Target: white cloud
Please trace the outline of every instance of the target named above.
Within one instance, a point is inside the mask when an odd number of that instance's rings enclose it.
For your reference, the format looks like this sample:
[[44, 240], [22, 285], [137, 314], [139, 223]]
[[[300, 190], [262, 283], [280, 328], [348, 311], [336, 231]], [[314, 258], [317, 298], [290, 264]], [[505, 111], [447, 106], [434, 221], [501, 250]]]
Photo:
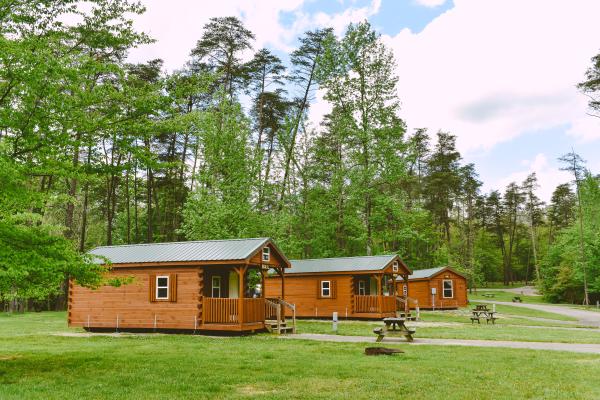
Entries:
[[[242, 0], [224, 0], [212, 2], [200, 2], [196, 0], [141, 0], [147, 9], [146, 13], [135, 18], [135, 25], [138, 30], [148, 33], [156, 42], [131, 51], [129, 59], [133, 62], [141, 62], [156, 58], [162, 58], [165, 62], [165, 68], [169, 71], [180, 68], [188, 61], [190, 52], [202, 34], [204, 26], [211, 17], [236, 16], [242, 19], [247, 28], [255, 34], [256, 38], [254, 45], [255, 50], [265, 47], [286, 52], [294, 50], [296, 39], [307, 30], [319, 27], [333, 27], [337, 35], [341, 34], [346, 26], [369, 18], [377, 13], [381, 6], [381, 0], [371, 0], [371, 3], [363, 7], [350, 6], [340, 13], [328, 14], [323, 12], [307, 13], [301, 10], [305, 0], [264, 0], [253, 2]], [[292, 13], [293, 19], [290, 26], [285, 26], [280, 19], [281, 13]]]
[[289, 51], [288, 43], [295, 38], [295, 34], [285, 29], [279, 20], [280, 14], [284, 12], [293, 12], [301, 7], [305, 0], [262, 0], [258, 2], [250, 2], [242, 0], [225, 0], [213, 2], [201, 2], [194, 0], [142, 0], [147, 9], [144, 14], [135, 18], [135, 25], [138, 30], [148, 33], [157, 42], [133, 50], [130, 54], [130, 59], [134, 62], [141, 62], [155, 58], [162, 58], [165, 62], [165, 68], [170, 71], [180, 68], [188, 61], [190, 52], [202, 34], [204, 25], [213, 17], [234, 16], [240, 17], [248, 28], [255, 34], [256, 40], [254, 44], [255, 50], [267, 46], [280, 50]]
[[499, 181], [486, 186], [483, 190], [487, 191], [494, 189], [504, 190], [509, 183], [514, 182], [520, 185], [531, 173], [535, 172], [538, 179], [539, 188], [537, 192], [538, 197], [544, 201], [549, 202], [555, 188], [560, 184], [569, 182], [573, 179], [568, 172], [559, 170], [559, 166], [551, 164], [545, 154], [539, 152], [533, 160], [523, 160], [522, 163], [525, 169], [512, 173]]
[[590, 63], [590, 58], [599, 51], [600, 24], [595, 20], [600, 11], [600, 2], [591, 0], [569, 1], [521, 0], [455, 0], [455, 6], [434, 20], [421, 32], [415, 34], [406, 28], [394, 37], [384, 36], [384, 40], [392, 47], [398, 61], [399, 91], [403, 106], [402, 115], [411, 127], [428, 127], [434, 131], [438, 129], [447, 130], [458, 135], [458, 145], [463, 154], [489, 148], [501, 142], [506, 141], [524, 133], [572, 124], [571, 134], [579, 139], [591, 140], [600, 137], [593, 123], [584, 119], [586, 106], [575, 86], [581, 80]]
[[442, 5], [447, 1], [445, 0], [415, 0], [416, 3], [423, 6], [432, 8], [437, 7]]

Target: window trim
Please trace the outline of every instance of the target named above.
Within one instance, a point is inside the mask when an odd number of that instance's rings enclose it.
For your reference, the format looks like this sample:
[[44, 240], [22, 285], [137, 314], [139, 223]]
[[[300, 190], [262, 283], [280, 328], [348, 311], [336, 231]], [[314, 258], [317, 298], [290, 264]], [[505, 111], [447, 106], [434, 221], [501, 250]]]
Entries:
[[403, 296], [406, 297], [408, 296], [408, 286], [407, 284], [403, 284], [402, 293], [403, 291]]
[[[321, 297], [324, 298], [331, 298], [332, 296], [331, 297], [332, 289], [331, 291], [332, 285], [330, 280], [324, 280], [322, 281], [321, 282]], [[326, 295], [324, 294], [324, 290], [328, 290], [328, 294]], [[327, 283], [328, 287], [326, 288], [324, 288], [324, 284]]]
[[[219, 275], [213, 275], [211, 278], [211, 297], [213, 298], [221, 298], [222, 290], [221, 292], [222, 286], [222, 277]], [[216, 297], [214, 295], [214, 290], [218, 288], [218, 296]], [[218, 285], [215, 285], [215, 280], [218, 281]]]
[[[157, 275], [155, 279], [155, 298], [156, 300], [167, 301], [170, 299], [170, 276], [168, 275]], [[159, 286], [159, 279], [160, 279], [164, 277], [167, 281], [166, 286]], [[167, 293], [165, 297], [163, 297], [159, 296], [159, 289], [166, 289]]]
[[[364, 280], [359, 280], [358, 283], [358, 295], [366, 296], [366, 281]], [[361, 292], [362, 290], [362, 294]]]
[[399, 263], [398, 261], [394, 261], [394, 262], [392, 266], [392, 271], [395, 272], [399, 272]]
[[[454, 298], [454, 294], [453, 281], [452, 279], [444, 279], [442, 285], [442, 294], [443, 298]], [[451, 283], [450, 284], [450, 288], [448, 289], [446, 289], [445, 284], [447, 282]], [[446, 290], [449, 290], [450, 290], [451, 294], [451, 296], [446, 296]]]
[[270, 249], [268, 246], [264, 246], [262, 250], [262, 261], [265, 262], [269, 262], [270, 260]]

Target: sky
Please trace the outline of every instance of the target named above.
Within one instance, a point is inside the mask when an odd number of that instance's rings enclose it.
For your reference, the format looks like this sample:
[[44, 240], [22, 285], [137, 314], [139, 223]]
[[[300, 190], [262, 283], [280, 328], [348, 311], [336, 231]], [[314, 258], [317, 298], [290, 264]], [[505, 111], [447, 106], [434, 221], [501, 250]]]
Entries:
[[[181, 68], [189, 58], [190, 51], [201, 36], [203, 26], [211, 17], [236, 15], [256, 34], [254, 50], [267, 47], [283, 58], [298, 45], [297, 38], [307, 30], [330, 25], [341, 36], [349, 23], [368, 20], [381, 35], [385, 44], [393, 50], [397, 64], [398, 94], [402, 104], [400, 115], [407, 124], [409, 131], [422, 127], [428, 128], [431, 135], [441, 130], [455, 134], [464, 163], [474, 162], [484, 184], [483, 191], [502, 189], [511, 181], [522, 182], [530, 172], [537, 172], [540, 185], [538, 195], [548, 202], [555, 187], [571, 178], [561, 169], [557, 157], [573, 149], [583, 157], [593, 172], [600, 173], [600, 119], [588, 115], [587, 98], [575, 88], [583, 79], [592, 57], [600, 52], [600, 24], [596, 22], [600, 11], [599, 0], [262, 0], [258, 1], [228, 0], [211, 1], [185, 0], [141, 0], [148, 11], [135, 19], [136, 28], [151, 35], [157, 42], [133, 50], [129, 58], [136, 62], [162, 57], [168, 72]], [[310, 118], [316, 125], [329, 106], [318, 93], [316, 103], [311, 107]]]

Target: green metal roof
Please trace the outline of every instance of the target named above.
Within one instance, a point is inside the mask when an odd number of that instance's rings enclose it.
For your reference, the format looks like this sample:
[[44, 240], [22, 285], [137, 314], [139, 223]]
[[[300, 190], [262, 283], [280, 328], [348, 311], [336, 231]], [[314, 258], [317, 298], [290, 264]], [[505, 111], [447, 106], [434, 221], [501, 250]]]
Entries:
[[286, 274], [303, 273], [339, 272], [352, 271], [367, 271], [372, 270], [374, 271], [384, 269], [397, 255], [380, 255], [378, 256], [342, 257], [338, 258], [307, 259], [303, 260], [290, 260], [292, 267], [286, 271]]
[[[247, 239], [213, 240], [178, 242], [142, 244], [97, 247], [88, 253], [94, 255], [103, 256], [109, 259], [113, 264], [128, 263], [178, 262], [189, 261], [244, 260], [261, 248], [271, 239], [267, 238], [253, 238]], [[103, 263], [102, 259], [98, 258], [97, 263]]]
[[[448, 267], [437, 267], [435, 268], [423, 269], [417, 270], [413, 270], [413, 274], [409, 276], [409, 280], [428, 278], [432, 277], [442, 271], [448, 269], [452, 270], [455, 273], [459, 275], [464, 276]], [[402, 277], [398, 277], [397, 280], [402, 280]]]

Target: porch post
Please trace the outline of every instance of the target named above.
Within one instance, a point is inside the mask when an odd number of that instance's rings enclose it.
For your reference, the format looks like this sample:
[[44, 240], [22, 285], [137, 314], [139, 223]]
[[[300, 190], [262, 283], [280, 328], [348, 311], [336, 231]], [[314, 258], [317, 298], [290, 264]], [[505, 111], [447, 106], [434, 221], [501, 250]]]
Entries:
[[238, 270], [239, 278], [239, 287], [238, 310], [238, 318], [240, 326], [243, 325], [244, 307], [244, 301], [245, 289], [244, 291], [245, 285], [244, 281], [245, 277], [245, 274], [247, 270], [248, 266], [241, 266]]
[[265, 276], [266, 272], [261, 269], [260, 268], [261, 278], [261, 296], [262, 298], [266, 298], [265, 280]]
[[408, 274], [404, 274], [403, 276], [403, 280], [406, 286], [406, 296], [404, 296], [405, 300], [405, 317], [408, 317], [408, 315], [410, 311], [409, 302], [408, 304], [409, 291], [408, 293], [409, 288], [408, 277], [409, 276]]
[[381, 314], [382, 310], [382, 297], [381, 292], [382, 294], [382, 288], [381, 283], [382, 285], [382, 280], [383, 274], [378, 274], [377, 276], [376, 274], [377, 286], [377, 294], [378, 310]]

